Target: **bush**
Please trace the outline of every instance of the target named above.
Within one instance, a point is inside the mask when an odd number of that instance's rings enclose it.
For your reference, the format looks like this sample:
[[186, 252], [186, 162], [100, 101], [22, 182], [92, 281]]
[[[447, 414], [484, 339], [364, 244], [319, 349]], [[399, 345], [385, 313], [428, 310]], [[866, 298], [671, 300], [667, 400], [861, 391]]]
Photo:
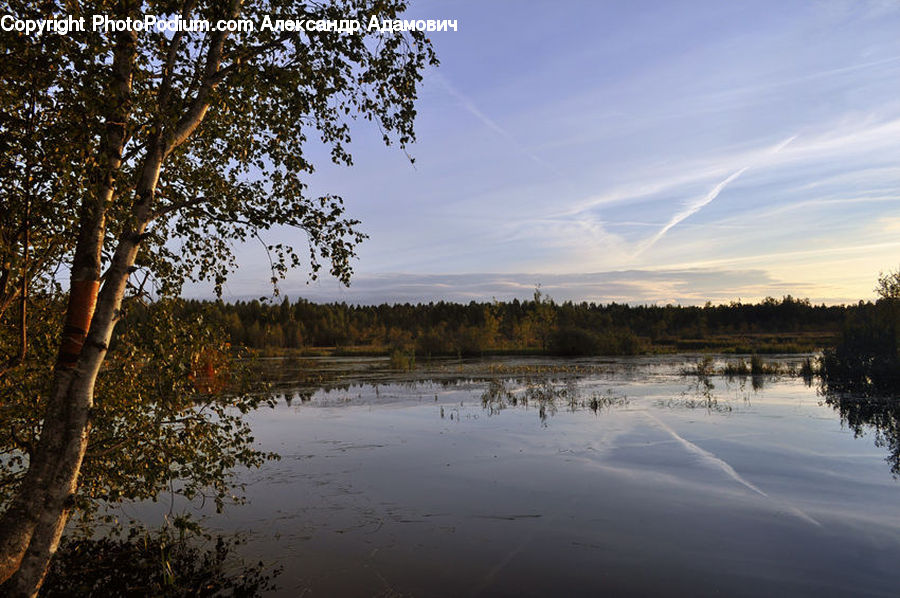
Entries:
[[823, 353], [821, 372], [826, 383], [833, 389], [839, 389], [866, 394], [900, 394], [900, 359], [898, 355], [898, 334], [900, 330], [900, 299], [883, 299], [870, 308], [858, 312], [845, 325], [838, 346]]
[[600, 342], [596, 335], [589, 331], [577, 328], [571, 327], [557, 330], [551, 334], [548, 343], [550, 352], [555, 355], [567, 356], [594, 355], [600, 353]]
[[410, 371], [415, 369], [415, 352], [405, 352], [398, 350], [394, 350], [390, 356], [390, 368], [403, 371]]
[[218, 596], [255, 597], [274, 589], [272, 580], [281, 570], [267, 571], [262, 562], [249, 566], [230, 555], [239, 540], [217, 537], [210, 548], [180, 533], [175, 537], [165, 528], [157, 532], [134, 530], [125, 539], [111, 538], [69, 540], [60, 547], [41, 590], [41, 597], [98, 596], [116, 598], [152, 596], [169, 598]]

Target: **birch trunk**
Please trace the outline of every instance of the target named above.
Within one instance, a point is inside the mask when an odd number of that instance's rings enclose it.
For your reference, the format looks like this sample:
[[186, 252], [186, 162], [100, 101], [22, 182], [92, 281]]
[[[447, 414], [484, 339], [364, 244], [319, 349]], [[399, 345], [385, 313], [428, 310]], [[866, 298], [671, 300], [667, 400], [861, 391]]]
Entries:
[[104, 351], [97, 353], [98, 339], [108, 339], [112, 329], [99, 323], [95, 330], [95, 307], [98, 303], [101, 273], [101, 254], [106, 232], [106, 210], [114, 198], [117, 172], [121, 165], [126, 136], [125, 124], [130, 110], [131, 76], [135, 56], [136, 36], [135, 32], [124, 32], [117, 37], [113, 64], [110, 105], [100, 162], [103, 166], [95, 192], [83, 202], [79, 212], [79, 235], [74, 255], [69, 297], [60, 349], [51, 391], [45, 411], [39, 443], [30, 457], [29, 468], [21, 484], [0, 520], [0, 583], [6, 582], [2, 589], [11, 596], [32, 596], [37, 594], [72, 507], [78, 474], [87, 444], [94, 385]]
[[[100, 286], [100, 260], [105, 234], [105, 210], [115, 196], [115, 177], [120, 168], [126, 137], [125, 125], [130, 111], [131, 74], [135, 59], [136, 33], [126, 32], [119, 35], [113, 61], [113, 114], [107, 120], [107, 133], [104, 157], [105, 172], [94, 201], [83, 206], [79, 241], [75, 252], [69, 302], [52, 392], [48, 402], [40, 439], [20, 488], [0, 520], [0, 583], [6, 583], [0, 589], [13, 596], [36, 596], [58, 545], [74, 502], [80, 468], [87, 448], [95, 383], [120, 312], [128, 278], [135, 261], [142, 237], [152, 217], [152, 206], [163, 162], [171, 151], [189, 138], [202, 121], [209, 106], [209, 97], [218, 85], [218, 74], [226, 32], [213, 33], [206, 57], [203, 80], [189, 109], [164, 135], [162, 115], [155, 133], [150, 137], [135, 189], [135, 204]], [[238, 15], [242, 0], [230, 0], [226, 14], [232, 18]], [[163, 107], [167, 107], [166, 93], [161, 95]], [[173, 41], [173, 52], [177, 50], [177, 36]]]
[[91, 319], [90, 330], [83, 344], [77, 366], [70, 376], [60, 375], [55, 389], [52, 416], [57, 423], [46, 423], [41, 436], [41, 444], [46, 442], [49, 450], [41, 453], [46, 457], [35, 464], [43, 474], [38, 501], [30, 505], [29, 516], [35, 520], [31, 537], [17, 570], [7, 583], [7, 589], [13, 596], [36, 596], [57, 547], [72, 507], [80, 468], [87, 448], [90, 426], [90, 412], [93, 405], [94, 386], [120, 312], [130, 270], [134, 264], [142, 235], [146, 228], [163, 158], [163, 151], [157, 147], [148, 155], [137, 191], [138, 199], [134, 207], [133, 224], [120, 240], [109, 267]]

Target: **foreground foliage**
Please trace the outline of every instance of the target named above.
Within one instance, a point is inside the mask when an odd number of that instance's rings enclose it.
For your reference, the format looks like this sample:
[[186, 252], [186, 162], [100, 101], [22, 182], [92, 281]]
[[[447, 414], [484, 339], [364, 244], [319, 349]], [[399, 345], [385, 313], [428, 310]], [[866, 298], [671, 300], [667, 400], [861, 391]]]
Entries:
[[[264, 385], [247, 377], [247, 364], [227, 342], [219, 327], [210, 314], [176, 315], [173, 301], [161, 301], [147, 305], [134, 303], [117, 339], [115, 349], [98, 380], [92, 420], [93, 430], [82, 468], [82, 481], [76, 496], [81, 518], [90, 519], [100, 508], [126, 500], [151, 500], [164, 490], [191, 498], [203, 496], [220, 506], [236, 498], [231, 478], [234, 467], [255, 467], [271, 456], [255, 449], [253, 435], [242, 414], [273, 402]], [[0, 379], [0, 392], [5, 399], [0, 415], [0, 452], [7, 465], [0, 470], [0, 504], [7, 502], [23, 474], [38, 439], [47, 385], [46, 368], [53, 361], [60, 300], [46, 297], [36, 303], [36, 314], [44, 316], [32, 330], [31, 367]]]
[[[228, 467], [258, 458], [245, 449], [249, 434], [218, 399], [196, 401], [196, 393], [216, 396], [218, 357], [226, 352], [221, 342], [203, 336], [206, 323], [175, 339], [191, 349], [167, 348], [166, 329], [144, 330], [145, 348], [135, 352], [113, 332], [127, 311], [129, 298], [177, 296], [186, 280], [205, 280], [219, 290], [234, 265], [233, 246], [247, 240], [260, 241], [270, 258], [272, 281], [292, 267], [308, 263], [312, 277], [324, 270], [347, 284], [358, 244], [365, 238], [337, 196], [309, 194], [306, 181], [315, 168], [306, 143], [317, 138], [334, 164], [350, 165], [350, 122], [359, 119], [372, 121], [387, 143], [411, 144], [416, 100], [423, 69], [437, 62], [423, 31], [364, 30], [351, 34], [260, 29], [251, 33], [212, 28], [172, 31], [126, 27], [44, 35], [10, 32], [1, 36], [0, 150], [0, 319], [17, 333], [0, 347], [0, 375], [10, 380], [2, 398], [9, 423], [4, 480], [7, 490], [0, 522], [0, 581], [8, 594], [36, 595], [73, 509], [81, 498], [117, 500], [121, 496], [149, 497], [174, 479], [183, 479], [186, 494], [212, 484], [217, 499], [225, 492], [217, 481]], [[63, 15], [77, 18], [105, 15], [116, 22], [140, 21], [145, 14], [214, 22], [285, 16], [306, 21], [397, 17], [407, 9], [405, 0], [332, 0], [326, 3], [297, 0], [139, 0], [72, 2], [10, 2], [4, 3], [4, 18], [25, 21]], [[34, 342], [38, 300], [65, 313], [49, 319], [56, 327]], [[296, 229], [300, 243], [265, 243], [263, 234], [276, 225]], [[55, 344], [33, 353], [30, 347], [46, 340]], [[192, 447], [196, 454], [178, 453], [181, 446]], [[251, 405], [237, 400], [238, 411]], [[93, 455], [82, 472], [91, 445]]]
[[835, 347], [824, 354], [822, 361], [823, 376], [832, 390], [851, 392], [867, 395], [900, 394], [900, 359], [898, 337], [900, 333], [900, 300], [882, 299], [872, 308], [858, 313], [848, 320]]
[[839, 412], [843, 423], [858, 436], [870, 432], [874, 433], [876, 445], [886, 448], [894, 477], [900, 476], [900, 269], [880, 275], [875, 291], [880, 297], [876, 304], [857, 311], [846, 321], [837, 344], [822, 355], [820, 367], [820, 391], [826, 402]]
[[900, 396], [900, 270], [880, 275], [875, 291], [880, 297], [877, 303], [855, 312], [845, 323], [839, 341], [834, 348], [826, 351], [822, 359], [822, 376], [828, 390], [835, 393], [851, 393], [858, 396]]
[[240, 539], [221, 537], [202, 539], [164, 529], [153, 532], [135, 529], [124, 538], [79, 539], [67, 541], [62, 545], [43, 586], [42, 597], [69, 597], [140, 598], [151, 596], [162, 598], [229, 596], [237, 598], [252, 598], [274, 588], [273, 580], [279, 570], [270, 570], [263, 562], [247, 565], [233, 556], [234, 550], [240, 543]]

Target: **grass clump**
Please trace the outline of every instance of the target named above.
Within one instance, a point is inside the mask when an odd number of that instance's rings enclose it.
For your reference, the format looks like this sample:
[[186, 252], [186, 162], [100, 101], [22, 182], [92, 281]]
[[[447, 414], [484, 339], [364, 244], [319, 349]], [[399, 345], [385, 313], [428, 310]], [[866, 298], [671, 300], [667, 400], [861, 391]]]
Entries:
[[729, 362], [724, 366], [723, 373], [727, 376], [731, 377], [740, 376], [746, 376], [751, 374], [751, 366], [742, 358], [735, 362]]
[[393, 369], [408, 372], [414, 370], [416, 366], [415, 353], [411, 351], [407, 352], [396, 349], [390, 354], [390, 367]]

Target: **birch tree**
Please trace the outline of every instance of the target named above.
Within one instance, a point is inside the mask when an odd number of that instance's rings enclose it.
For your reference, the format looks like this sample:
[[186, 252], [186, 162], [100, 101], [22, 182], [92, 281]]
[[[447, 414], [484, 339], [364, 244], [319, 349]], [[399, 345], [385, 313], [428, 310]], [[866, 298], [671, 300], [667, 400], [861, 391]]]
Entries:
[[[414, 104], [423, 69], [436, 61], [424, 33], [368, 30], [369, 18], [394, 19], [406, 9], [406, 0], [341, 0], [326, 2], [275, 0], [111, 0], [93, 2], [5, 2], [0, 12], [22, 20], [67, 16], [86, 18], [89, 30], [65, 35], [3, 32], [0, 140], [4, 148], [0, 301], [22, 306], [21, 346], [6, 357], [6, 371], [21, 366], [27, 346], [27, 295], [30, 281], [52, 286], [61, 277], [40, 269], [44, 264], [62, 263], [68, 272], [67, 297], [56, 362], [47, 372], [49, 383], [39, 439], [28, 459], [27, 470], [0, 519], [0, 580], [12, 595], [36, 595], [69, 516], [91, 432], [95, 392], [126, 295], [150, 275], [163, 295], [176, 295], [186, 280], [210, 280], [218, 290], [234, 265], [232, 247], [278, 224], [303, 232], [301, 245], [268, 245], [274, 278], [307, 261], [313, 277], [323, 268], [348, 283], [356, 245], [364, 238], [356, 221], [345, 216], [341, 197], [309, 197], [305, 181], [314, 168], [305, 151], [311, 138], [328, 146], [333, 162], [350, 166], [350, 124], [357, 118], [373, 122], [387, 142], [403, 146], [413, 141]], [[260, 24], [265, 16], [305, 20], [357, 20], [364, 24], [359, 32], [258, 30], [252, 32], [204, 31], [90, 31], [95, 13], [119, 20], [142, 19], [144, 15], [210, 21], [245, 19]]]

